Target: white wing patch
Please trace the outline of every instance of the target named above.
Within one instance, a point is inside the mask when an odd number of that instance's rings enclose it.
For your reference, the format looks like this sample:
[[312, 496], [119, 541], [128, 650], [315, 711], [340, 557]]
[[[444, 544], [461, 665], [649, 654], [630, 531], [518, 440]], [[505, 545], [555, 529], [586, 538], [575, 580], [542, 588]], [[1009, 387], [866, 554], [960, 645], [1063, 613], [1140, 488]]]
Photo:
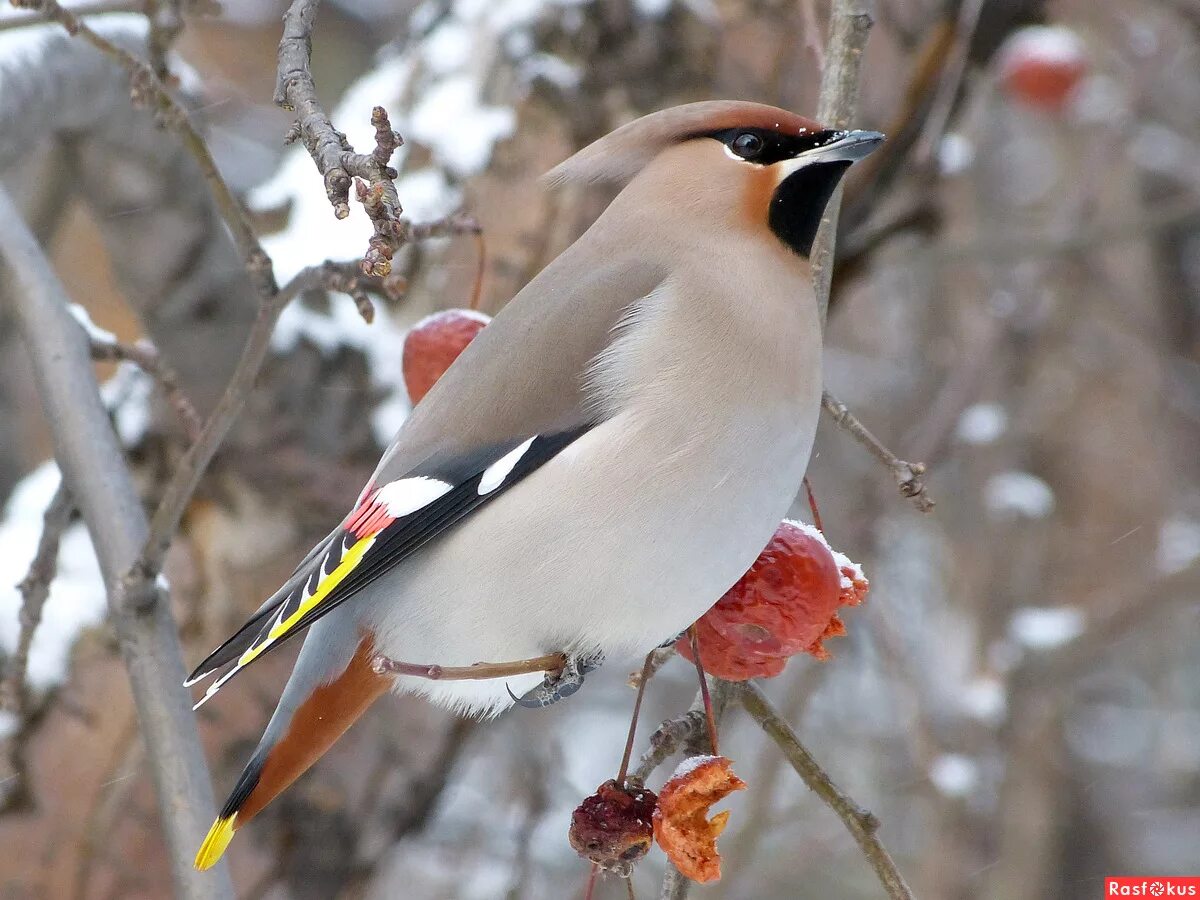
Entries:
[[410, 514], [430, 504], [452, 489], [453, 485], [440, 480], [423, 476], [415, 476], [390, 482], [381, 487], [376, 496], [376, 502], [384, 505], [390, 517], [399, 518]]
[[477, 493], [482, 496], [498, 488], [504, 481], [530, 447], [535, 438], [531, 437], [501, 458], [487, 467], [483, 472]]

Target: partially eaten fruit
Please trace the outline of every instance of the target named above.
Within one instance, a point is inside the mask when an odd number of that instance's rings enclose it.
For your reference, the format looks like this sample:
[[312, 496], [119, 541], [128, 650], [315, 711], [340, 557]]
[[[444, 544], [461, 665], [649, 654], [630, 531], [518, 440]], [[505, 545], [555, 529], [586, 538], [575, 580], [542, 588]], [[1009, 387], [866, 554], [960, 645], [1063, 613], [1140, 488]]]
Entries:
[[657, 799], [654, 793], [634, 779], [628, 779], [623, 787], [614, 780], [606, 781], [573, 812], [569, 836], [570, 843], [579, 855], [608, 871], [627, 877], [636, 862], [646, 855], [652, 843], [653, 831], [652, 821]]
[[[836, 611], [841, 606], [860, 604], [870, 586], [860, 568], [846, 557], [830, 548], [820, 531], [804, 523], [784, 519], [772, 539], [745, 575], [695, 624], [703, 668], [714, 676], [737, 681], [780, 674], [788, 657], [804, 651], [820, 659], [829, 658], [822, 641], [847, 633]], [[688, 660], [694, 661], [689, 638], [685, 636], [676, 643], [676, 649]]]
[[730, 759], [718, 756], [697, 756], [684, 760], [660, 792], [653, 818], [655, 838], [672, 863], [689, 879], [703, 883], [720, 879], [720, 859], [715, 842], [728, 823], [729, 811], [721, 812], [709, 819], [707, 814], [710, 807], [733, 791], [745, 789], [746, 784], [732, 772]]

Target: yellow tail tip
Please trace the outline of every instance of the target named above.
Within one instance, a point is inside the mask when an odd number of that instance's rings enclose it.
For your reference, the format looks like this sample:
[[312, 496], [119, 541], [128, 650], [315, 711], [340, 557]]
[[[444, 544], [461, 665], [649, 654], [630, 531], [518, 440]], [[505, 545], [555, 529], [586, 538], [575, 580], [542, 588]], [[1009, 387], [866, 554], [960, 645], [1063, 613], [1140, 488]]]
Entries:
[[194, 867], [199, 870], [206, 870], [213, 866], [223, 855], [234, 834], [236, 827], [237, 814], [235, 813], [229, 817], [216, 819], [200, 847], [194, 861]]

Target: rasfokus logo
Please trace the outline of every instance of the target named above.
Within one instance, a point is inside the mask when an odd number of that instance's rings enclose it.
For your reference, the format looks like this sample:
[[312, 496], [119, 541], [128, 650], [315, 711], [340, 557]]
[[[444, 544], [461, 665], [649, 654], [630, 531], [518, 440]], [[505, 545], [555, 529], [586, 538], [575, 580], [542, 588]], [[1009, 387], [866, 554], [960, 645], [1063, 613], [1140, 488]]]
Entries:
[[1125, 877], [1106, 877], [1105, 884], [1104, 897], [1133, 897], [1156, 898], [1191, 897], [1200, 898], [1200, 876], [1127, 876]]

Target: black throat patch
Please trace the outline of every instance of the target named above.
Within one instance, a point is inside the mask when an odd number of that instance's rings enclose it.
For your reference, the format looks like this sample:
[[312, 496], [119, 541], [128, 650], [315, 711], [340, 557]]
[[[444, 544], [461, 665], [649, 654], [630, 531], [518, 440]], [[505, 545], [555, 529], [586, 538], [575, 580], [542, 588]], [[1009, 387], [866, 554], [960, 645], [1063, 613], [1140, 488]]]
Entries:
[[832, 194], [851, 163], [847, 161], [812, 162], [787, 177], [776, 189], [771, 201], [769, 215], [769, 226], [774, 234], [794, 252], [808, 258], [822, 216]]

